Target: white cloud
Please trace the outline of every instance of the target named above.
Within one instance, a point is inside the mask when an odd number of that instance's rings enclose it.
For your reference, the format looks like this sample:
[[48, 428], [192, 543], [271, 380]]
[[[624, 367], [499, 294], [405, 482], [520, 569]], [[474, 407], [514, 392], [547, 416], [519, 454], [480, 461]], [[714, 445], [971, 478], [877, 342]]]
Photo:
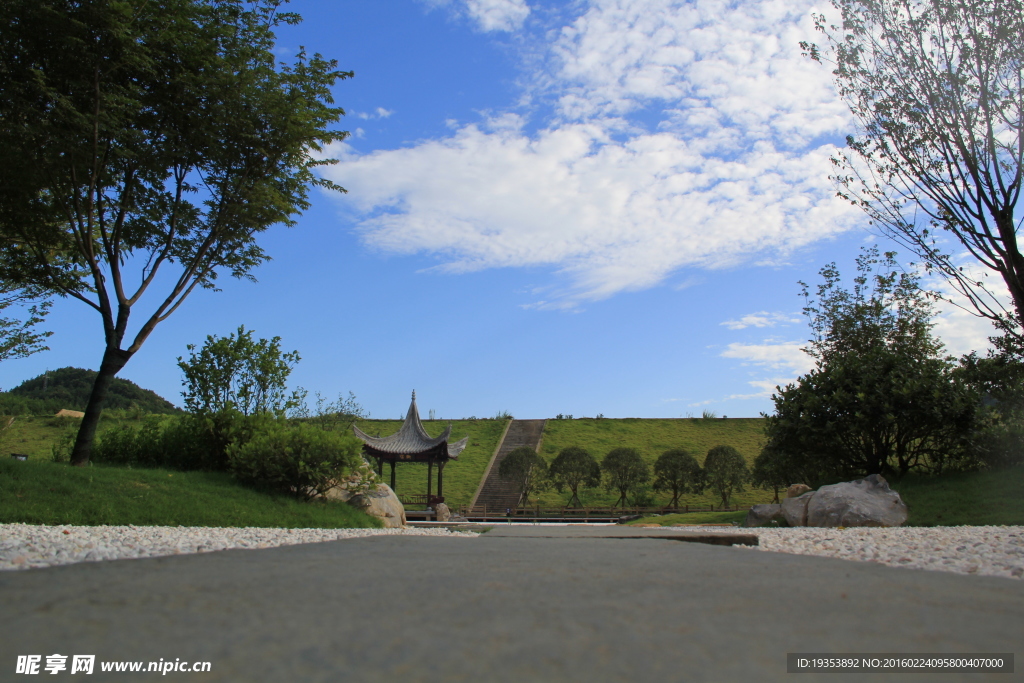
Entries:
[[722, 357], [739, 359], [760, 366], [775, 369], [786, 369], [798, 375], [807, 373], [814, 367], [814, 360], [802, 350], [808, 343], [804, 341], [797, 341], [781, 342], [767, 341], [761, 344], [731, 343], [721, 355]]
[[510, 32], [521, 28], [531, 11], [525, 0], [421, 0], [431, 7], [445, 7], [456, 15], [465, 15], [474, 21], [480, 30], [485, 32], [498, 31]]
[[466, 0], [465, 3], [467, 12], [478, 24], [483, 31], [512, 31], [520, 28], [527, 17], [530, 13], [530, 9], [524, 0]]
[[378, 118], [388, 118], [395, 112], [392, 110], [388, 110], [382, 107], [378, 107], [372, 112], [354, 112], [354, 115], [361, 119], [368, 120]]
[[777, 386], [784, 386], [795, 381], [798, 376], [808, 373], [814, 366], [814, 360], [802, 350], [808, 343], [804, 341], [786, 341], [766, 340], [760, 344], [730, 343], [721, 357], [739, 359], [745, 365], [754, 366], [762, 375], [764, 371], [772, 371], [772, 377], [758, 377], [747, 382], [758, 392], [750, 394], [734, 394], [728, 399], [744, 399], [769, 397], [774, 393]]
[[[511, 112], [476, 124], [454, 124], [452, 135], [400, 149], [359, 153], [343, 143], [331, 152], [343, 162], [326, 173], [350, 191], [346, 199], [358, 212], [358, 228], [367, 244], [388, 253], [429, 253], [439, 258], [438, 270], [455, 273], [497, 267], [545, 266], [560, 274], [566, 284], [532, 306], [571, 309], [579, 302], [656, 286], [681, 269], [712, 269], [775, 258], [848, 229], [861, 214], [836, 199], [828, 177], [831, 145], [820, 143], [821, 136], [845, 130], [845, 111], [832, 92], [827, 70], [799, 56], [798, 40], [815, 35], [808, 16], [810, 5], [772, 0], [723, 7], [720, 2], [653, 0], [592, 0], [549, 46], [544, 68], [522, 80], [541, 84], [529, 92], [535, 102], [551, 102], [553, 116], [536, 131], [528, 131], [531, 121]], [[466, 10], [479, 17], [526, 3], [467, 0]]]
[[778, 324], [799, 323], [802, 319], [792, 314], [788, 314], [779, 312], [772, 312], [763, 311], [746, 315], [737, 320], [730, 320], [719, 324], [727, 327], [732, 330], [741, 330], [750, 327], [772, 327]]

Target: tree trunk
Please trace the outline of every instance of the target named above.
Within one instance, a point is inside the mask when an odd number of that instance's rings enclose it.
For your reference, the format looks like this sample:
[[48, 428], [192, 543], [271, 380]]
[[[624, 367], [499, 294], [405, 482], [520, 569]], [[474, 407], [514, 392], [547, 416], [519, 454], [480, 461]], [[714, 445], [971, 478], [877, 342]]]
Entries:
[[107, 393], [114, 377], [124, 366], [132, 355], [119, 349], [108, 348], [104, 354], [103, 359], [92, 389], [89, 400], [75, 443], [71, 458], [71, 464], [75, 466], [85, 466], [89, 464], [91, 451]]

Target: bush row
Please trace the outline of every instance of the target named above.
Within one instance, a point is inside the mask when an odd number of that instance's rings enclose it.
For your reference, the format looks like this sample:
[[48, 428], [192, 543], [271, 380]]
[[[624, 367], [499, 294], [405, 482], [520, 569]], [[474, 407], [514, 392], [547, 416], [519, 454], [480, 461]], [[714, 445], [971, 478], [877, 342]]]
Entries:
[[101, 435], [93, 449], [93, 458], [97, 463], [141, 467], [161, 467], [182, 470], [228, 471], [240, 480], [258, 487], [282, 491], [307, 499], [323, 494], [362, 463], [360, 441], [353, 436], [264, 413], [246, 416], [232, 408], [210, 414], [192, 414], [171, 418], [151, 416], [135, 424], [122, 424], [111, 428]]

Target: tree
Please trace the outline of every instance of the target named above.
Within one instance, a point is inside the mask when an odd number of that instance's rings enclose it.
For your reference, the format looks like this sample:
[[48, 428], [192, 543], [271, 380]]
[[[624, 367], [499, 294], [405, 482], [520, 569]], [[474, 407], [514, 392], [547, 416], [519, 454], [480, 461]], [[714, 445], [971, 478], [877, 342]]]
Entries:
[[287, 378], [300, 357], [297, 351], [281, 353], [280, 338], [252, 340], [252, 332], [240, 326], [236, 334], [223, 338], [210, 335], [198, 353], [194, 345], [188, 345], [189, 359], [178, 358], [178, 365], [185, 375], [183, 396], [186, 408], [194, 414], [212, 414], [231, 409], [237, 410], [246, 416], [261, 413], [282, 414], [298, 405], [299, 397], [295, 392], [289, 397], [286, 393]]
[[530, 495], [543, 489], [546, 485], [547, 464], [541, 456], [528, 446], [521, 446], [510, 452], [502, 461], [499, 466], [499, 478], [514, 482], [520, 491], [520, 503], [525, 507], [528, 503]]
[[852, 292], [843, 288], [834, 263], [821, 270], [825, 282], [818, 287], [818, 300], [812, 300], [804, 284], [805, 312], [810, 320], [813, 337], [806, 351], [817, 361], [813, 370], [774, 394], [775, 414], [767, 416], [768, 458], [789, 475], [799, 472], [807, 483], [876, 473], [899, 477], [911, 470], [936, 471], [968, 456], [968, 440], [973, 427], [977, 396], [955, 378], [951, 361], [940, 356], [942, 345], [931, 336], [931, 304], [919, 289], [915, 274], [900, 273], [892, 252], [880, 259], [876, 248], [870, 248], [857, 259], [858, 274]]
[[751, 484], [757, 487], [773, 489], [773, 503], [779, 503], [779, 488], [787, 488], [792, 484], [801, 481], [801, 476], [793, 474], [799, 467], [791, 458], [787, 458], [787, 453], [783, 451], [775, 451], [769, 442], [756, 458], [751, 473]]
[[561, 450], [552, 462], [549, 469], [549, 476], [559, 494], [566, 488], [570, 490], [572, 495], [566, 507], [582, 506], [578, 493], [584, 487], [592, 487], [600, 485], [601, 471], [599, 464], [585, 448], [571, 446]]
[[740, 492], [744, 490], [744, 484], [749, 481], [750, 475], [744, 458], [734, 447], [725, 445], [720, 445], [711, 449], [706, 456], [703, 468], [706, 482], [720, 497], [723, 506], [728, 506], [731, 495], [735, 492]]
[[44, 344], [44, 340], [53, 334], [52, 331], [33, 331], [34, 327], [43, 321], [51, 305], [51, 301], [39, 301], [40, 294], [20, 289], [8, 289], [0, 284], [0, 311], [16, 305], [27, 305], [23, 319], [0, 317], [0, 361], [22, 358], [49, 349]]
[[639, 451], [635, 448], [621, 447], [609, 452], [601, 462], [601, 468], [604, 474], [606, 491], [618, 491], [619, 497], [612, 507], [628, 504], [627, 495], [633, 490], [650, 480], [650, 474], [648, 466], [643, 460]]
[[[825, 56], [816, 44], [801, 43], [811, 59], [832, 61], [836, 85], [859, 125], [860, 135], [847, 137], [848, 151], [832, 159], [841, 173], [834, 177], [842, 197], [861, 208], [886, 234], [912, 250], [930, 270], [943, 276], [969, 303], [973, 311], [1022, 339], [1024, 315], [1024, 260], [1016, 237], [1020, 224], [1014, 213], [1021, 194], [1024, 145], [1024, 0], [832, 0], [842, 17], [842, 26], [829, 25], [823, 15], [815, 16], [816, 28], [824, 34], [828, 44]], [[954, 251], [966, 250], [973, 262], [999, 275], [1011, 294], [1012, 306], [1006, 309], [999, 298], [969, 264], [962, 267], [939, 238], [952, 236]]]
[[[332, 105], [331, 86], [352, 73], [337, 71], [335, 62], [300, 52], [292, 65], [275, 63], [273, 27], [299, 21], [298, 15], [277, 12], [281, 0], [163, 0], [102, 0], [80, 3], [69, 0], [8, 0], [0, 6], [0, 241], [4, 245], [3, 280], [19, 285], [34, 286], [83, 302], [100, 314], [105, 342], [103, 357], [72, 455], [72, 464], [86, 465], [109, 383], [139, 349], [159, 323], [168, 318], [196, 287], [214, 288], [219, 273], [252, 280], [251, 270], [268, 258], [255, 238], [274, 224], [293, 225], [293, 216], [308, 207], [308, 186], [343, 189], [314, 175], [315, 167], [333, 162], [317, 158], [324, 145], [347, 135], [329, 128], [344, 112]], [[129, 317], [146, 294], [156, 297], [135, 334], [128, 334]], [[137, 282], [128, 277], [137, 268]]]
[[672, 496], [668, 507], [678, 507], [680, 495], [684, 493], [701, 493], [704, 489], [701, 469], [695, 458], [685, 449], [678, 448], [665, 451], [656, 461], [654, 467], [655, 482], [653, 487], [657, 491], [670, 491]]

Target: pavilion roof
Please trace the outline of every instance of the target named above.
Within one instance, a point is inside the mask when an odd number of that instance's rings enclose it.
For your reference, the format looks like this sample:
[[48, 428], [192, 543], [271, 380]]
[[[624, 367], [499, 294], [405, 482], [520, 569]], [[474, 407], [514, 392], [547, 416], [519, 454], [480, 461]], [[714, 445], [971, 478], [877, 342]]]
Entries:
[[422, 425], [416, 402], [415, 391], [413, 391], [411, 404], [401, 428], [395, 433], [385, 437], [377, 437], [369, 436], [353, 425], [354, 434], [372, 449], [389, 454], [417, 454], [436, 449], [443, 444], [447, 444], [447, 454], [450, 459], [456, 459], [467, 444], [468, 437], [454, 443], [446, 443], [451, 434], [451, 422], [440, 437], [433, 438], [429, 436]]

